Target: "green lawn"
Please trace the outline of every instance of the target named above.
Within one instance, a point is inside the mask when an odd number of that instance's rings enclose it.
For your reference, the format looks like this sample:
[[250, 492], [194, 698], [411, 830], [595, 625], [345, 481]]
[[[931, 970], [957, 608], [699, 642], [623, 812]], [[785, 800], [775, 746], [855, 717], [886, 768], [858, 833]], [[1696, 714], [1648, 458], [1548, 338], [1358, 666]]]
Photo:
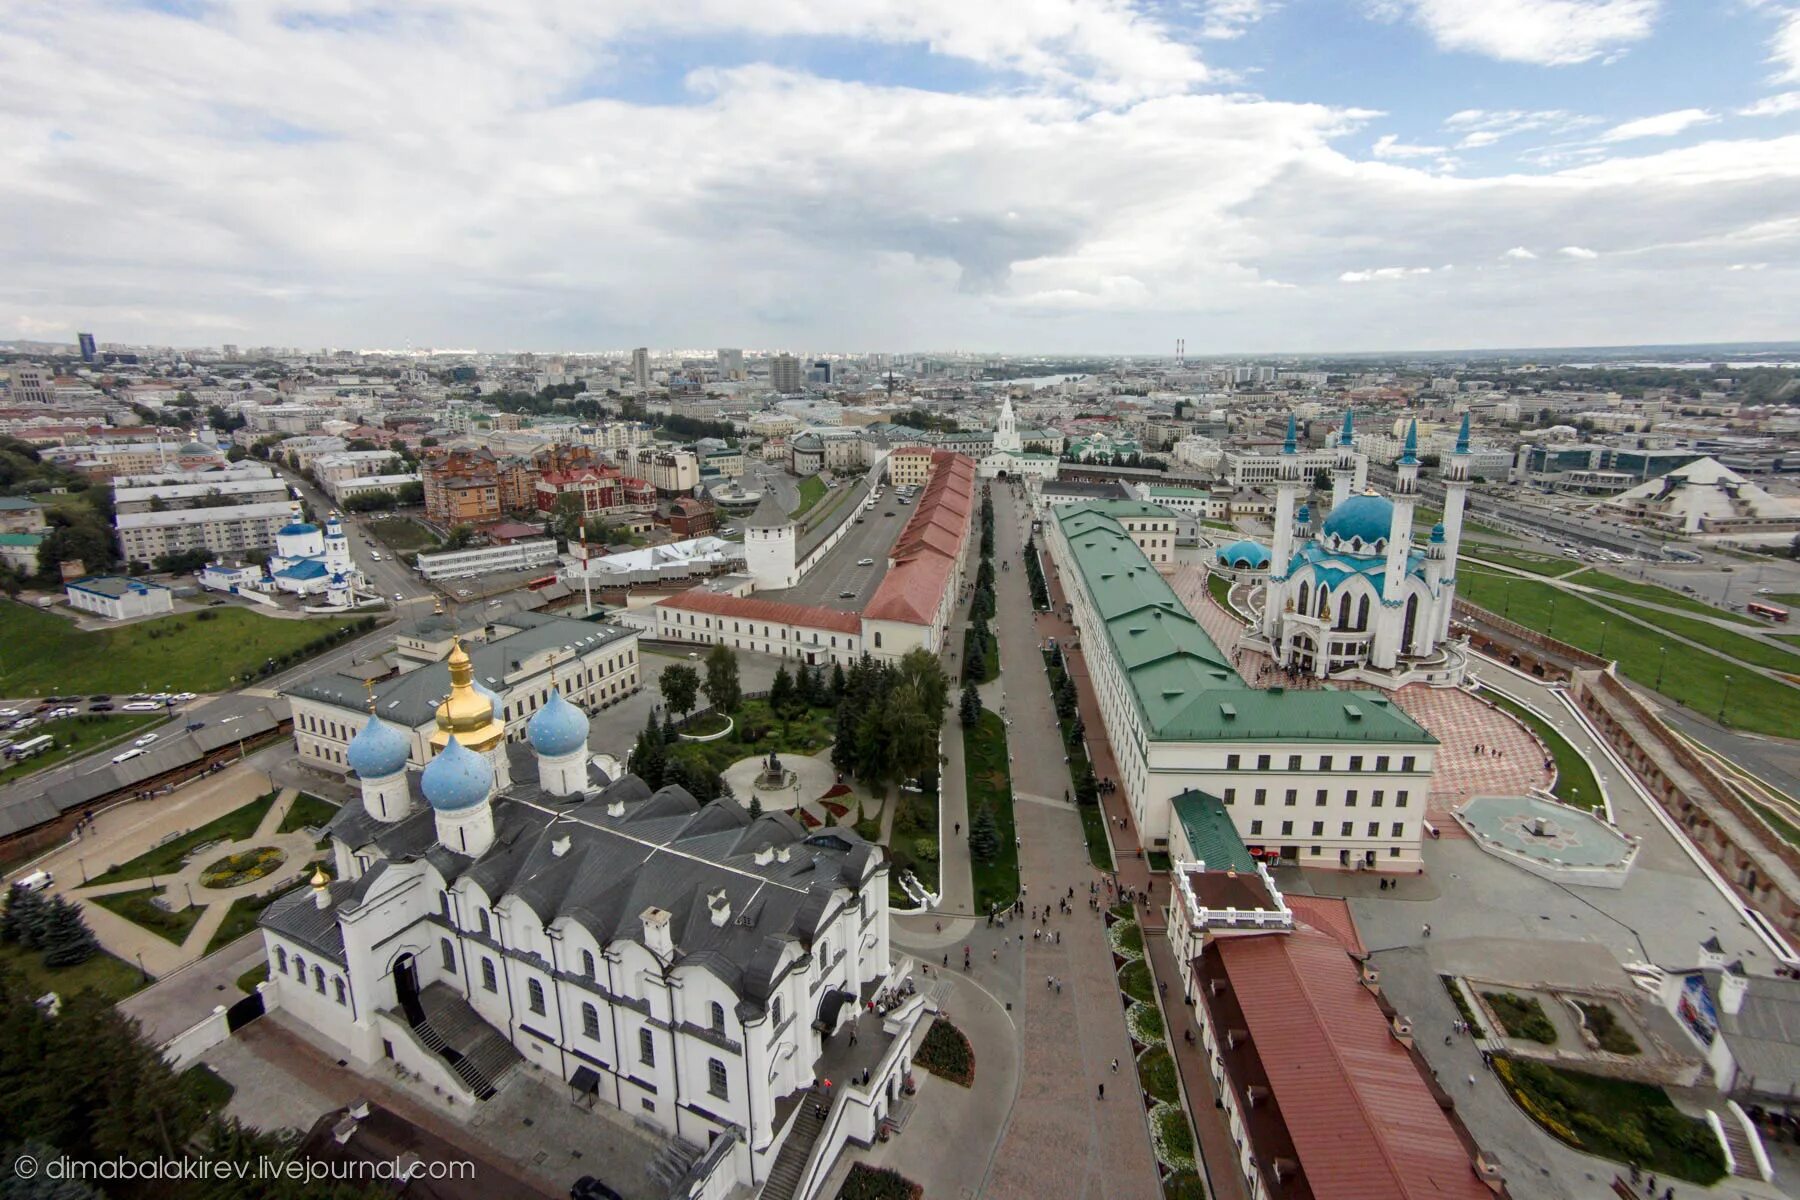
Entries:
[[362, 527], [372, 536], [391, 549], [403, 552], [434, 548], [438, 543], [438, 538], [430, 529], [408, 518], [390, 517], [384, 519], [372, 519], [365, 522]]
[[1229, 595], [1232, 585], [1232, 581], [1220, 573], [1214, 572], [1208, 575], [1207, 584], [1210, 595], [1224, 609], [1235, 614], [1235, 610], [1230, 602]]
[[1676, 635], [1702, 644], [1738, 660], [1782, 671], [1800, 671], [1800, 657], [1784, 647], [1741, 635], [1700, 620], [1659, 612], [1623, 602], [1615, 602], [1614, 606], [1649, 625], [1664, 629]]
[[36, 952], [22, 949], [14, 943], [0, 942], [0, 970], [23, 980], [29, 994], [36, 996], [53, 991], [66, 998], [91, 988], [112, 1001], [121, 1000], [148, 985], [138, 967], [101, 951], [83, 963], [65, 968], [49, 968], [42, 965], [41, 956]]
[[1625, 579], [1593, 569], [1588, 569], [1568, 578], [1567, 582], [1603, 590], [1613, 594], [1722, 619], [1741, 625], [1759, 627], [1762, 623], [1665, 587], [1647, 582]]
[[909, 907], [914, 903], [899, 887], [898, 877], [909, 868], [921, 884], [934, 893], [939, 891], [941, 852], [939, 837], [940, 808], [938, 787], [934, 775], [928, 787], [920, 793], [896, 788], [897, 805], [889, 846], [891, 895], [901, 898], [899, 902]]
[[799, 483], [798, 490], [799, 501], [797, 507], [791, 511], [790, 516], [797, 520], [803, 516], [825, 497], [828, 490], [822, 477], [815, 475], [803, 478]]
[[272, 790], [255, 800], [204, 825], [187, 834], [158, 846], [123, 864], [116, 865], [88, 882], [98, 884], [170, 874], [177, 870], [194, 848], [213, 842], [242, 840], [254, 833], [278, 793]]
[[1604, 811], [1603, 796], [1591, 767], [1580, 753], [1559, 732], [1532, 712], [1508, 698], [1489, 689], [1483, 694], [1499, 707], [1515, 715], [1537, 734], [1547, 747], [1555, 763], [1557, 779], [1552, 792], [1562, 803], [1594, 811]]
[[992, 809], [999, 831], [999, 844], [993, 862], [973, 862], [972, 866], [976, 912], [986, 912], [994, 906], [1009, 904], [1018, 896], [1019, 880], [1016, 834], [1004, 722], [998, 714], [984, 708], [976, 726], [964, 730], [968, 810], [973, 821], [984, 805]]
[[[210, 940], [204, 952], [210, 954], [254, 930], [260, 913], [278, 897], [293, 889], [289, 888], [266, 896], [246, 897], [233, 901], [219, 929]], [[295, 887], [308, 886], [303, 881]]]
[[[88, 898], [84, 902], [99, 905], [178, 945], [182, 944], [203, 913], [203, 907], [196, 905], [176, 911], [165, 910], [153, 902], [154, 898], [165, 894], [166, 888], [145, 889]], [[176, 896], [178, 902], [185, 896]]]
[[1529, 1116], [1557, 1138], [1584, 1151], [1621, 1163], [1633, 1163], [1646, 1172], [1708, 1186], [1724, 1175], [1723, 1151], [1705, 1122], [1677, 1110], [1662, 1087], [1611, 1079], [1501, 1055], [1494, 1060], [1495, 1070]]
[[1103, 872], [1111, 872], [1114, 868], [1103, 810], [1098, 803], [1078, 805], [1091, 864]]
[[258, 985], [269, 978], [269, 965], [266, 959], [256, 966], [240, 975], [235, 982], [237, 987], [247, 994], [255, 994]]
[[[1605, 656], [1617, 659], [1621, 671], [1631, 679], [1707, 716], [1717, 718], [1724, 706], [1724, 725], [1784, 737], [1792, 734], [1792, 715], [1798, 698], [1795, 688], [1741, 668], [1733, 676], [1728, 698], [1724, 677], [1735, 665], [1711, 653], [1668, 640], [1661, 632], [1604, 611], [1587, 600], [1541, 581], [1468, 569], [1459, 572], [1459, 596], [1514, 621], [1595, 653], [1601, 653], [1602, 621], [1606, 621]], [[1659, 664], [1666, 648], [1666, 661], [1658, 687]]]
[[276, 832], [283, 833], [296, 832], [304, 828], [316, 828], [324, 826], [339, 812], [339, 806], [309, 794], [301, 793], [295, 799], [288, 812], [279, 825]]
[[316, 640], [353, 625], [344, 619], [280, 620], [241, 608], [207, 609], [104, 630], [83, 633], [64, 617], [12, 603], [0, 607], [0, 694], [18, 696], [65, 693], [122, 693], [170, 690], [213, 692], [225, 690], [238, 678], [262, 666], [266, 660], [295, 653]]
[[771, 751], [809, 755], [816, 754], [833, 741], [835, 709], [814, 708], [798, 719], [784, 721], [774, 717], [766, 700], [743, 700], [734, 716], [734, 733], [728, 738], [706, 743], [684, 742], [669, 749], [671, 757], [700, 762], [720, 773], [737, 761], [752, 756], [766, 756]]
[[55, 748], [0, 770], [0, 785], [124, 739], [147, 725], [165, 720], [163, 713], [134, 713], [129, 714], [85, 714], [48, 723], [13, 736], [19, 741], [42, 733], [53, 736], [57, 743]]

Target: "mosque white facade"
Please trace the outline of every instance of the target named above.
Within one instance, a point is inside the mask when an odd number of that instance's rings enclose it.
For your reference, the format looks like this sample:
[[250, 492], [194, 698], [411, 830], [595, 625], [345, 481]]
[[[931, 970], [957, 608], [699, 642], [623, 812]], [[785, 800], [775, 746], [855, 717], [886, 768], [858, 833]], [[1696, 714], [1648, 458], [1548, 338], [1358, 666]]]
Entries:
[[[1306, 482], [1291, 416], [1277, 479], [1277, 502], [1259, 632], [1278, 664], [1321, 678], [1348, 671], [1397, 676], [1440, 657], [1449, 634], [1456, 589], [1456, 565], [1470, 474], [1469, 424], [1466, 416], [1442, 475], [1446, 493], [1443, 521], [1434, 527], [1423, 547], [1414, 544], [1413, 529], [1419, 465], [1416, 424], [1410, 426], [1396, 467], [1396, 486], [1390, 498], [1369, 490], [1353, 494], [1353, 481], [1367, 471], [1354, 445], [1348, 412], [1332, 458], [1332, 507], [1315, 531], [1307, 505], [1295, 505]], [[1246, 557], [1240, 543], [1238, 557], [1221, 565], [1238, 566]]]
[[362, 800], [345, 805], [328, 826], [336, 877], [275, 901], [260, 919], [271, 971], [268, 998], [372, 1070], [389, 1061], [467, 1103], [484, 1102], [521, 1072], [541, 1071], [579, 1103], [607, 1105], [660, 1132], [708, 1182], [696, 1195], [758, 1189], [793, 1159], [822, 1179], [846, 1139], [873, 1142], [903, 1091], [926, 1005], [922, 994], [881, 1002], [899, 980], [888, 942], [888, 867], [880, 850], [844, 828], [809, 831], [785, 812], [753, 817], [728, 796], [703, 805], [678, 786], [653, 790], [588, 749], [589, 720], [557, 686], [513, 742], [459, 641], [450, 654], [451, 692], [438, 707], [430, 761], [413, 771], [411, 736], [372, 713], [347, 748]]

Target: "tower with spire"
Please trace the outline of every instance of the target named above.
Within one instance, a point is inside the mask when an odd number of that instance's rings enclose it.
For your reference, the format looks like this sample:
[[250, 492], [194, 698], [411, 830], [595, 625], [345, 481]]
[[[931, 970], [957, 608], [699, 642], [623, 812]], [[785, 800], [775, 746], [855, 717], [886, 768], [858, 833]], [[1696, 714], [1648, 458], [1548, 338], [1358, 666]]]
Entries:
[[1417, 420], [1409, 423], [1402, 453], [1395, 466], [1396, 482], [1393, 494], [1393, 515], [1387, 540], [1384, 582], [1381, 598], [1384, 619], [1377, 622], [1369, 657], [1371, 665], [1382, 670], [1393, 670], [1401, 654], [1411, 652], [1414, 637], [1413, 618], [1389, 619], [1389, 615], [1406, 611], [1404, 589], [1412, 551], [1413, 512], [1417, 494], [1419, 463], [1418, 457]]
[[1356, 483], [1358, 460], [1355, 450], [1352, 428], [1353, 412], [1348, 409], [1344, 412], [1343, 425], [1336, 445], [1332, 476], [1332, 505], [1334, 509], [1340, 506], [1349, 498]]
[[1468, 490], [1471, 480], [1470, 416], [1464, 412], [1454, 448], [1442, 473], [1442, 480], [1445, 490], [1445, 504], [1442, 523], [1443, 539], [1444, 573], [1441, 586], [1441, 602], [1436, 613], [1436, 636], [1441, 639], [1448, 636], [1457, 581], [1457, 565]]
[[1021, 453], [1023, 448], [1022, 438], [1018, 431], [1016, 419], [1010, 395], [1004, 399], [996, 424], [993, 442], [994, 451], [1005, 453]]
[[759, 589], [780, 589], [795, 586], [799, 581], [796, 526], [776, 497], [773, 489], [766, 487], [757, 507], [745, 524], [745, 546], [746, 567]]
[[1294, 530], [1296, 503], [1301, 482], [1301, 468], [1297, 450], [1297, 429], [1295, 417], [1290, 413], [1277, 473], [1277, 501], [1274, 519], [1272, 554], [1263, 614], [1263, 633], [1272, 641], [1278, 637], [1294, 545]]

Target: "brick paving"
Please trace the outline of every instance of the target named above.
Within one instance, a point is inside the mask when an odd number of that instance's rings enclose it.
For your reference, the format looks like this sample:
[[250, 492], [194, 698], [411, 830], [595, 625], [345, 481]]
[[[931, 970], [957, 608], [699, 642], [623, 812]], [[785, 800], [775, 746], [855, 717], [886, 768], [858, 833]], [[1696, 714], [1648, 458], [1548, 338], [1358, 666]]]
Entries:
[[1468, 836], [1450, 815], [1450, 810], [1473, 795], [1517, 795], [1550, 785], [1552, 774], [1546, 767], [1548, 755], [1532, 733], [1516, 721], [1461, 689], [1442, 689], [1412, 683], [1394, 694], [1399, 705], [1439, 740], [1427, 816], [1444, 837]]
[[[1047, 927], [1062, 934], [1062, 941], [1030, 939], [1029, 919], [1014, 924], [1025, 932], [1021, 1075], [1018, 1095], [986, 1187], [970, 1191], [996, 1198], [1084, 1197], [1131, 1200], [1158, 1196], [1159, 1184], [1145, 1113], [1127, 1066], [1114, 1076], [1110, 1061], [1130, 1062], [1131, 1050], [1102, 916], [1087, 909], [1085, 892], [1100, 877], [1089, 862], [1079, 816], [1063, 798], [1070, 785], [1038, 643], [1052, 629], [1043, 617], [1039, 623], [1003, 620], [995, 623], [1001, 645], [1022, 879], [1028, 909], [1075, 889], [1073, 915], [1048, 917]], [[1004, 484], [994, 489], [997, 559], [1020, 563], [1019, 507]], [[1004, 613], [1031, 611], [1025, 571], [1008, 569], [997, 574], [998, 610]], [[1061, 993], [1045, 984], [1048, 976], [1062, 983]], [[1098, 1099], [1099, 1086], [1107, 1085], [1107, 1098]]]

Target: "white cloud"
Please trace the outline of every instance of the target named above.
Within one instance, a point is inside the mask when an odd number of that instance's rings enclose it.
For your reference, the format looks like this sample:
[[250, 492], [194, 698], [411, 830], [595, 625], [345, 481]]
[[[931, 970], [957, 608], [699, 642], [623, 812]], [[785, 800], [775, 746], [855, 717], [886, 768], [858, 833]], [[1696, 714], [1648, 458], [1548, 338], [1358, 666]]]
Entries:
[[1359, 283], [1396, 280], [1413, 276], [1430, 275], [1433, 269], [1429, 267], [1406, 268], [1402, 267], [1384, 267], [1372, 269], [1345, 271], [1338, 276], [1339, 282], [1350, 283]]
[[1201, 37], [1213, 40], [1229, 40], [1242, 36], [1249, 27], [1260, 21], [1276, 8], [1275, 0], [1205, 0], [1200, 9], [1200, 20], [1197, 31]]
[[1506, 251], [1502, 257], [1517, 260], [1535, 260], [1538, 256], [1530, 250], [1521, 246], [1516, 246]]
[[[597, 349], [647, 344], [1044, 350], [1158, 348], [1177, 335], [1214, 349], [1384, 347], [1438, 347], [1773, 339], [1800, 324], [1800, 222], [1769, 215], [1800, 212], [1800, 136], [1597, 146], [1582, 164], [1468, 178], [1443, 176], [1438, 158], [1378, 158], [1368, 151], [1370, 111], [1195, 90], [1192, 48], [1108, 0], [1025, 0], [998, 13], [942, 0], [786, 0], [762, 8], [680, 0], [647, 15], [617, 0], [539, 6], [530, 21], [492, 0], [399, 0], [360, 25], [339, 5], [309, 27], [296, 0], [194, 6], [195, 18], [97, 0], [37, 0], [9, 11], [3, 49], [10, 85], [0, 120], [0, 331], [93, 328], [106, 340]], [[632, 59], [673, 52], [653, 34], [720, 28], [803, 37], [833, 27], [858, 43], [910, 41], [988, 70], [966, 94], [834, 79], [762, 64], [694, 70], [671, 95], [662, 75], [634, 94]], [[1608, 246], [1544, 293], [1541, 269], [1497, 269], [1495, 247]], [[1457, 113], [1433, 142], [1586, 120], [1522, 107]], [[1755, 289], [1729, 266], [1768, 261]]]
[[1659, 0], [1373, 0], [1372, 9], [1379, 17], [1406, 17], [1423, 28], [1442, 49], [1471, 52], [1501, 60], [1545, 65], [1565, 65], [1587, 61], [1649, 37], [1659, 10]]
[[1661, 137], [1674, 136], [1696, 126], [1717, 121], [1717, 116], [1705, 109], [1691, 108], [1672, 111], [1619, 124], [1601, 135], [1600, 140], [1613, 143], [1647, 137]]
[[1442, 123], [1446, 130], [1459, 137], [1455, 147], [1462, 150], [1483, 148], [1518, 134], [1536, 132], [1559, 134], [1569, 133], [1597, 123], [1597, 119], [1560, 110], [1525, 110], [1517, 109], [1495, 110], [1468, 109], [1453, 114]]
[[1434, 145], [1422, 145], [1401, 143], [1396, 135], [1390, 134], [1379, 137], [1370, 150], [1377, 159], [1402, 159], [1444, 156], [1449, 147]]
[[1738, 116], [1751, 117], [1769, 117], [1782, 116], [1800, 110], [1800, 91], [1790, 91], [1767, 96], [1737, 110]]
[[1727, 269], [1732, 272], [1757, 272], [1765, 270], [1769, 265], [1765, 262], [1756, 262], [1754, 263], [1739, 263], [1731, 264]]
[[1558, 251], [1562, 255], [1571, 259], [1584, 260], [1592, 260], [1600, 257], [1599, 253], [1589, 248], [1573, 245], [1563, 247]]
[[1775, 81], [1782, 83], [1800, 82], [1800, 8], [1790, 8], [1783, 13], [1780, 26], [1771, 42], [1769, 61], [1776, 66]]

